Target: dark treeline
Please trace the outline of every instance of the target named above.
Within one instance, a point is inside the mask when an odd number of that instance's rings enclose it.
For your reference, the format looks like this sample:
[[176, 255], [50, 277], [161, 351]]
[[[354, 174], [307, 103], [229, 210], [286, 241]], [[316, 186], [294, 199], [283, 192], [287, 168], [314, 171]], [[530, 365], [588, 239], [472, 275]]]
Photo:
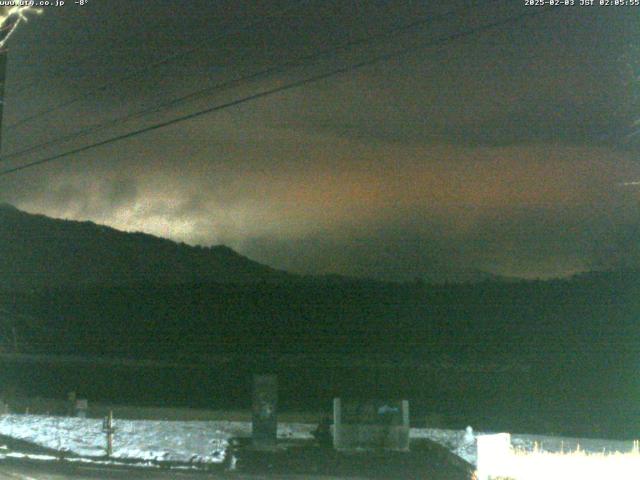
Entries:
[[417, 284], [395, 284], [349, 281], [317, 283], [194, 284], [166, 285], [134, 284], [108, 288], [98, 287], [48, 289], [29, 292], [0, 292], [0, 303], [5, 309], [30, 319], [17, 327], [30, 350], [51, 353], [76, 353], [125, 356], [134, 358], [175, 356], [200, 357], [215, 353], [378, 353], [418, 355], [447, 354], [462, 358], [473, 358], [485, 354], [504, 354], [525, 358], [553, 355], [571, 355], [581, 359], [602, 354], [635, 354], [640, 346], [640, 275], [636, 272], [611, 272], [585, 275], [566, 280], [433, 286]]
[[[636, 272], [592, 273], [564, 280], [456, 285], [389, 284], [345, 281], [318, 283], [297, 282], [241, 284], [128, 285], [110, 288], [52, 289], [29, 292], [3, 292], [0, 297], [4, 310], [25, 319], [18, 328], [21, 349], [26, 352], [107, 356], [197, 363], [210, 366], [185, 370], [166, 368], [155, 371], [120, 368], [71, 369], [52, 366], [39, 372], [43, 383], [52, 378], [66, 379], [48, 387], [58, 394], [76, 382], [96, 395], [122, 401], [210, 406], [214, 400], [242, 406], [248, 399], [247, 379], [251, 372], [269, 368], [281, 374], [286, 400], [291, 408], [308, 408], [327, 403], [333, 395], [405, 396], [413, 400], [414, 413], [436, 411], [465, 416], [486, 428], [519, 425], [523, 429], [588, 434], [635, 435], [639, 410], [635, 399], [640, 391], [637, 370], [640, 359], [640, 274]], [[279, 362], [281, 358], [300, 358], [299, 364]], [[230, 355], [231, 363], [217, 364], [221, 355]], [[32, 387], [37, 375], [31, 375]]]

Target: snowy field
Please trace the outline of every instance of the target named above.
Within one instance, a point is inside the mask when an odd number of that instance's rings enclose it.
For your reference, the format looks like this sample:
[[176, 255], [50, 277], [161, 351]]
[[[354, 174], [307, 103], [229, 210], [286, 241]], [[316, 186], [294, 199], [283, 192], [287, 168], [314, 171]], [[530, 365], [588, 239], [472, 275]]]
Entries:
[[[214, 421], [175, 421], [119, 420], [114, 420], [113, 457], [117, 459], [152, 461], [207, 463], [223, 463], [230, 438], [235, 437], [250, 437], [252, 425], [248, 422]], [[48, 416], [8, 414], [0, 417], [0, 434], [34, 443], [40, 446], [59, 451], [65, 451], [86, 457], [101, 457], [105, 455], [106, 439], [101, 420]], [[536, 445], [540, 450], [549, 452], [572, 451], [579, 446], [582, 451], [595, 453], [610, 452], [628, 452], [633, 448], [633, 442], [568, 438], [532, 435], [515, 435], [511, 437], [513, 446], [524, 451], [533, 451]], [[429, 439], [442, 445], [472, 465], [477, 465], [476, 436], [485, 432], [474, 432], [469, 428], [465, 430], [425, 429], [411, 428], [411, 439]], [[299, 423], [281, 423], [278, 427], [278, 437], [282, 439], [309, 440], [316, 425]]]
[[[246, 422], [212, 421], [202, 422], [114, 420], [113, 457], [117, 459], [130, 459], [175, 462], [218, 463], [223, 462], [229, 439], [233, 437], [248, 437], [251, 433], [251, 424]], [[101, 457], [105, 455], [106, 447], [106, 436], [102, 429], [102, 420], [47, 416], [27, 415], [2, 415], [0, 419], [0, 434], [31, 442], [43, 447], [89, 457]], [[316, 425], [291, 423], [278, 425], [278, 434], [279, 438], [312, 439], [311, 432]]]
[[[578, 450], [588, 453], [598, 454], [607, 453], [629, 453], [633, 448], [633, 441], [619, 441], [613, 440], [577, 438], [522, 434], [511, 434], [511, 445], [516, 449], [523, 452], [532, 452], [536, 450], [549, 453], [572, 452]], [[476, 436], [495, 433], [497, 432], [475, 432], [468, 428], [464, 431], [440, 429], [423, 429], [411, 428], [411, 439], [422, 438], [431, 440], [442, 445], [472, 465], [477, 466], [477, 457]]]

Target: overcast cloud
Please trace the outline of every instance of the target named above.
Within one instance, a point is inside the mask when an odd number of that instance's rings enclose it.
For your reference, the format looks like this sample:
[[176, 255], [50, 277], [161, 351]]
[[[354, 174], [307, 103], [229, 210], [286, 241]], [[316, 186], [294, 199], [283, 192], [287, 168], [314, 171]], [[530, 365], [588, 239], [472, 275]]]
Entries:
[[[635, 73], [640, 9], [617, 11], [576, 7], [539, 16], [528, 23], [394, 59], [385, 63], [96, 149], [61, 161], [0, 178], [0, 198], [26, 210], [63, 218], [86, 219], [131, 231], [142, 231], [194, 244], [224, 244], [270, 266], [308, 273], [339, 273], [397, 279], [447, 277], [452, 272], [480, 270], [527, 277], [564, 275], [591, 268], [640, 267], [640, 188], [622, 184], [640, 179], [639, 152], [633, 140], [625, 140], [638, 110]], [[309, 2], [297, 7], [307, 14], [272, 20], [264, 27], [227, 36], [198, 54], [90, 96], [72, 106], [12, 130], [5, 126], [44, 108], [72, 98], [127, 71], [208, 38], [225, 26], [291, 7], [288, 2], [243, 3], [181, 2], [128, 3], [96, 1], [86, 10], [48, 10], [16, 33], [10, 52], [3, 145], [5, 153], [99, 123], [218, 81], [244, 74], [328, 43], [386, 30], [443, 7], [430, 2], [335, 2]], [[349, 61], [460, 28], [466, 22], [477, 22], [524, 10], [499, 1], [469, 18], [461, 16], [422, 32], [358, 49], [318, 64], [242, 85], [134, 123], [119, 125], [94, 136], [8, 162], [6, 167], [237, 97]], [[121, 13], [125, 4], [134, 15], [121, 21]], [[30, 78], [48, 78], [25, 89]], [[177, 5], [194, 5], [188, 12], [177, 9]], [[164, 30], [151, 26], [169, 20]], [[127, 35], [137, 36], [137, 41], [123, 42]], [[207, 15], [198, 15], [198, 7], [207, 8]]]

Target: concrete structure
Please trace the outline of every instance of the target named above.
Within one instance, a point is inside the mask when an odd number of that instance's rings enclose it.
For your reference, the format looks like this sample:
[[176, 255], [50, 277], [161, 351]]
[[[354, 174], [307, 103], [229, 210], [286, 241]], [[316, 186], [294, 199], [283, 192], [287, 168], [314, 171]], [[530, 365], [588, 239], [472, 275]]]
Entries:
[[254, 375], [253, 380], [252, 434], [252, 443], [255, 449], [275, 449], [277, 441], [277, 410], [278, 392], [277, 375]]
[[333, 444], [335, 449], [372, 449], [381, 448], [400, 451], [408, 451], [410, 447], [409, 438], [410, 429], [409, 418], [409, 404], [408, 400], [386, 402], [382, 401], [343, 401], [338, 397], [334, 401], [334, 433]]

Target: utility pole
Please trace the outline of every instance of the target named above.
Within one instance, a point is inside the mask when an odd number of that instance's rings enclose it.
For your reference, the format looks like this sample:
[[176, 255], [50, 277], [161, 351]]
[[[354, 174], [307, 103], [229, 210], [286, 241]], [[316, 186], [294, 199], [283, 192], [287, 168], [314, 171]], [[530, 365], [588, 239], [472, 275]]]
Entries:
[[5, 99], [5, 86], [7, 59], [7, 50], [3, 47], [0, 51], [0, 152], [2, 152], [2, 131], [3, 115]]
[[2, 123], [5, 98], [6, 69], [7, 63], [7, 51], [5, 44], [22, 20], [26, 20], [26, 13], [41, 13], [41, 10], [30, 6], [20, 6], [13, 5], [0, 7], [0, 152], [2, 145]]
[[8, 51], [5, 45], [5, 43], [21, 19], [20, 14], [21, 10], [15, 11], [15, 6], [13, 9], [10, 7], [3, 7], [0, 10], [1, 21], [0, 26], [0, 152], [2, 152], [2, 129], [5, 98], [6, 71], [8, 56]]

